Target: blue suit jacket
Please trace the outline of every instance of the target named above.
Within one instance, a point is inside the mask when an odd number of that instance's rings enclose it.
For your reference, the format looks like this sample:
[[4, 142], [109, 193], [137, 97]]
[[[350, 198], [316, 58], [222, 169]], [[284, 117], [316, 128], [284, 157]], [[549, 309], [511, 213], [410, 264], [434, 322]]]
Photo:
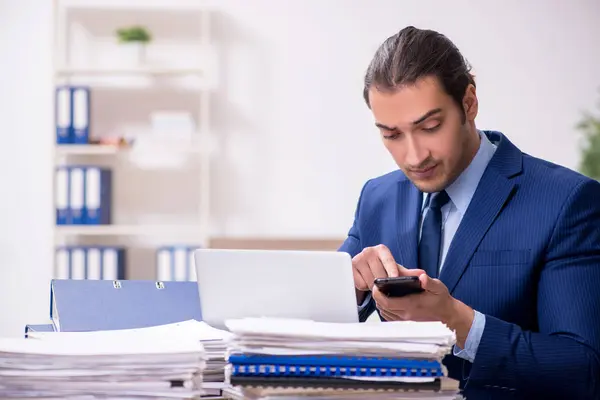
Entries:
[[[454, 297], [486, 315], [486, 324], [473, 364], [449, 354], [444, 360], [450, 376], [460, 380], [468, 398], [527, 398], [600, 399], [600, 184], [573, 171], [524, 154], [500, 133], [487, 131], [487, 135], [498, 147], [483, 176], [450, 246], [440, 277]], [[423, 195], [399, 170], [366, 182], [361, 192], [353, 225], [340, 250], [354, 256], [366, 247], [384, 244], [390, 249], [398, 263], [408, 268], [417, 268], [418, 227]], [[372, 301], [360, 315], [362, 322], [376, 309]]]

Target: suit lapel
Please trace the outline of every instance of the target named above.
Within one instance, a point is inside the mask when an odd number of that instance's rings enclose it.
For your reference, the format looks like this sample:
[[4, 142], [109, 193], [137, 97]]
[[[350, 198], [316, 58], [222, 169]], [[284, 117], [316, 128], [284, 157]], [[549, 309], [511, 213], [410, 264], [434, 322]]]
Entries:
[[[441, 272], [440, 278], [452, 293], [481, 241], [492, 224], [510, 198], [515, 189], [515, 185], [509, 178], [521, 172], [522, 158], [520, 151], [504, 137], [501, 137], [501, 141], [495, 154], [482, 177], [464, 216], [453, 238]], [[491, 135], [499, 134], [492, 131]]]
[[398, 182], [398, 198], [396, 204], [396, 220], [399, 256], [398, 263], [409, 269], [418, 268], [417, 256], [418, 234], [422, 203], [422, 193], [407, 179]]
[[514, 189], [514, 184], [501, 176], [497, 175], [483, 180], [476, 191], [452, 241], [439, 278], [446, 284], [451, 294], [454, 289], [476, 249], [494, 220], [499, 213]]

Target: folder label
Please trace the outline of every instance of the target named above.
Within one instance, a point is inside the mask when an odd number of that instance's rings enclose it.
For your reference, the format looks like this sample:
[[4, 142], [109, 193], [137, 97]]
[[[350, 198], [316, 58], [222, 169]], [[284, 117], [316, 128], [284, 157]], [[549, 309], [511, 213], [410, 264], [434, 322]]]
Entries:
[[55, 273], [54, 275], [56, 279], [69, 279], [70, 275], [69, 264], [69, 250], [66, 248], [57, 248], [55, 256]]
[[188, 260], [186, 248], [179, 248], [174, 250], [174, 260], [175, 264], [174, 265], [175, 269], [174, 274], [174, 281], [187, 281], [187, 269], [188, 271], [187, 262]]
[[97, 280], [102, 279], [102, 273], [101, 258], [100, 249], [96, 248], [87, 248], [87, 279], [92, 279]]
[[74, 248], [71, 252], [71, 279], [79, 280], [86, 279], [86, 269], [85, 250], [81, 248]]
[[115, 280], [119, 279], [119, 262], [117, 255], [117, 251], [114, 249], [108, 248], [104, 249], [103, 260], [103, 279], [108, 280]]
[[172, 281], [171, 260], [171, 252], [167, 249], [160, 249], [157, 254], [157, 281]]

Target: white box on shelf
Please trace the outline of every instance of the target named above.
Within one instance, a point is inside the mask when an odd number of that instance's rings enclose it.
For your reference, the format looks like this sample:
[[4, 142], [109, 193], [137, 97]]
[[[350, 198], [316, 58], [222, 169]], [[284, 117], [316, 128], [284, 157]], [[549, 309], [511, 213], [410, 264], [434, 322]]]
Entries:
[[187, 135], [190, 136], [196, 131], [195, 123], [191, 113], [184, 111], [155, 111], [150, 114], [151, 130], [153, 135], [170, 135], [182, 137]]

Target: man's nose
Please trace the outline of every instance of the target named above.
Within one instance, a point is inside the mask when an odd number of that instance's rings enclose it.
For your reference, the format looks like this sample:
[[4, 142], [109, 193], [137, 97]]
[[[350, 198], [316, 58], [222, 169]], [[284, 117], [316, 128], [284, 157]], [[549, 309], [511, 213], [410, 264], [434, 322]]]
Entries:
[[428, 158], [428, 153], [424, 147], [411, 135], [407, 135], [406, 146], [407, 144], [406, 154], [406, 158], [405, 162], [410, 168], [415, 169], [421, 168], [421, 167]]

